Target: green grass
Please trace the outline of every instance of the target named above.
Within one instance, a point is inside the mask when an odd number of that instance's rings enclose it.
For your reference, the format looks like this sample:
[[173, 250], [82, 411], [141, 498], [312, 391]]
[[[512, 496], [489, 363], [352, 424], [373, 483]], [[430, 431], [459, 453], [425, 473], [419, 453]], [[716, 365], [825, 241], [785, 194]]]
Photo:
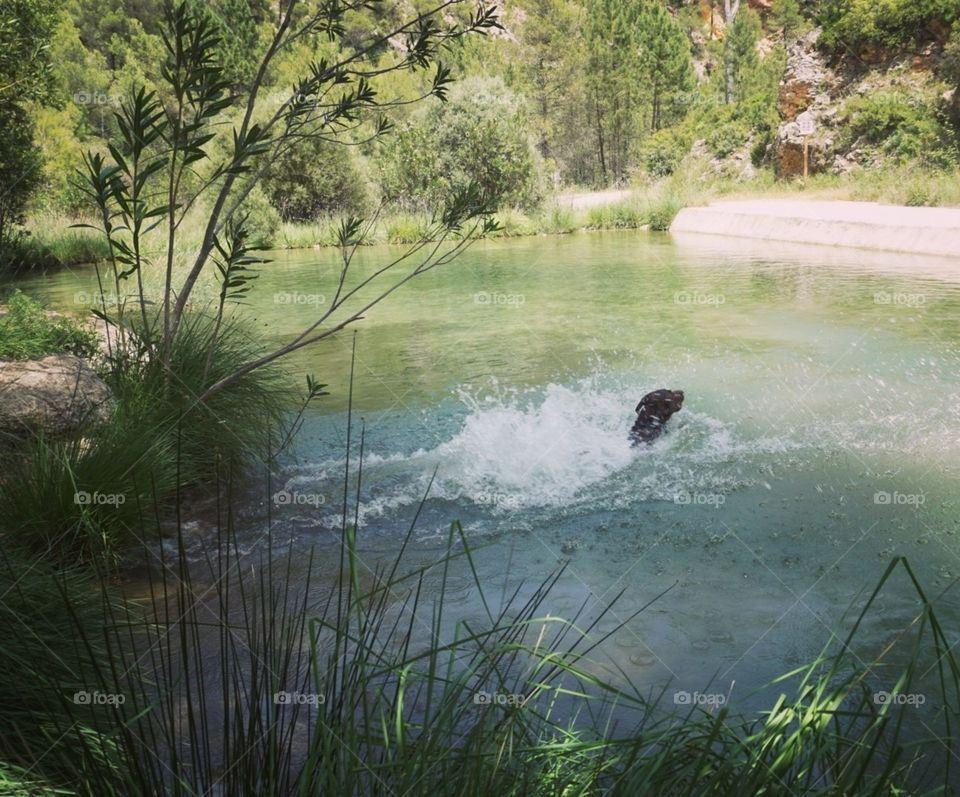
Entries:
[[280, 364], [254, 371], [202, 403], [195, 401], [206, 388], [262, 353], [248, 327], [228, 318], [212, 345], [213, 321], [200, 313], [186, 316], [174, 343], [169, 366], [146, 356], [116, 357], [103, 376], [116, 397], [116, 407], [108, 424], [83, 429], [71, 440], [53, 440], [42, 437], [4, 440], [10, 455], [0, 478], [0, 534], [7, 532], [16, 548], [45, 555], [56, 560], [118, 558], [140, 535], [144, 516], [163, 509], [165, 500], [180, 486], [202, 483], [206, 476], [220, 469], [235, 473], [265, 460], [289, 432], [290, 412], [300, 394]]
[[[41, 559], [14, 554], [0, 546], [0, 626], [5, 637], [0, 649], [0, 666], [4, 675], [0, 682], [0, 795], [52, 795], [52, 783], [59, 783], [63, 794], [72, 794], [78, 773], [64, 756], [46, 754], [57, 747], [66, 731], [95, 737], [100, 732], [109, 731], [112, 725], [93, 705], [73, 702], [76, 694], [103, 680], [98, 668], [111, 663], [109, 640], [104, 636], [111, 613], [120, 602], [95, 574], [73, 567], [57, 570]], [[105, 749], [110, 748], [110, 740], [101, 736]]]
[[[641, 688], [597, 676], [596, 647], [621, 629], [597, 630], [617, 599], [596, 614], [581, 610], [564, 619], [552, 613], [550, 596], [563, 567], [501, 601], [487, 592], [474, 564], [477, 555], [458, 524], [452, 524], [443, 553], [425, 565], [408, 563], [412, 526], [396, 555], [369, 567], [358, 553], [356, 532], [345, 520], [332, 576], [321, 583], [315, 556], [279, 546], [269, 533], [244, 555], [232, 523], [230, 479], [220, 484], [219, 529], [200, 564], [188, 562], [182, 527], [174, 551], [148, 549], [147, 560], [160, 556], [151, 573], [147, 606], [121, 605], [93, 582], [17, 559], [0, 570], [0, 587], [16, 598], [5, 606], [7, 627], [35, 629], [38, 634], [9, 633], [0, 660], [6, 667], [0, 694], [0, 758], [14, 779], [29, 774], [70, 794], [391, 795], [724, 795], [930, 795], [943, 793], [956, 775], [950, 752], [956, 744], [950, 718], [960, 696], [960, 671], [934, 609], [905, 560], [893, 560], [856, 619], [811, 662], [785, 674], [767, 687], [767, 710], [757, 713], [676, 707], [666, 691], [651, 698]], [[908, 633], [906, 664], [897, 667], [881, 659], [862, 661], [853, 646], [859, 629], [891, 578], [912, 580], [919, 610]], [[945, 712], [917, 723], [912, 705], [875, 702], [871, 686], [881, 674], [888, 692], [924, 691]], [[448, 579], [469, 573], [480, 614], [464, 621], [446, 601]], [[92, 707], [63, 698], [77, 691], [123, 696], [124, 702]], [[933, 687], [918, 675], [931, 670], [938, 674]], [[512, 697], [477, 702], [478, 694]], [[279, 693], [300, 696], [285, 703]]]
[[0, 315], [0, 359], [13, 360], [38, 359], [51, 354], [68, 353], [83, 357], [91, 357], [97, 350], [97, 338], [92, 330], [81, 327], [69, 318], [48, 315], [40, 302], [15, 289], [4, 301], [6, 312]]
[[87, 219], [75, 219], [62, 215], [47, 213], [30, 219], [25, 229], [12, 240], [6, 242], [0, 254], [0, 274], [10, 274], [97, 262], [106, 259], [108, 252], [105, 240], [92, 230], [72, 227], [78, 223], [88, 223]]
[[[665, 231], [681, 207], [704, 204], [715, 198], [733, 197], [772, 198], [802, 194], [815, 198], [860, 200], [912, 206], [960, 206], [960, 184], [953, 170], [930, 168], [914, 162], [897, 165], [889, 163], [880, 168], [858, 170], [846, 175], [815, 175], [806, 180], [776, 181], [770, 168], [759, 169], [755, 178], [746, 180], [711, 173], [708, 166], [689, 157], [669, 176], [638, 181], [627, 200], [584, 210], [571, 209], [549, 199], [534, 213], [505, 207], [497, 214], [502, 228], [490, 237], [506, 237], [570, 233], [587, 230], [642, 228]], [[22, 240], [22, 261], [41, 267], [91, 262], [104, 259], [106, 252], [101, 240], [87, 230], [70, 229], [70, 220], [43, 218], [31, 222], [31, 235]], [[295, 249], [335, 246], [340, 220], [332, 216], [309, 223], [282, 223], [263, 243], [270, 248]], [[428, 215], [387, 211], [377, 218], [363, 242], [367, 245], [416, 243], [431, 226]], [[191, 218], [183, 225], [183, 250], [188, 251], [196, 247], [203, 225]]]

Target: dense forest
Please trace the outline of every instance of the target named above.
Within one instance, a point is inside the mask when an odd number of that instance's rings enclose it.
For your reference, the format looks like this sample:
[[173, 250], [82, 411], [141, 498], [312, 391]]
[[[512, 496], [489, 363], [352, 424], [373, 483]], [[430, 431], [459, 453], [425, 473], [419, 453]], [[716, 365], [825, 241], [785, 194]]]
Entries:
[[[778, 103], [790, 48], [813, 48], [836, 73], [836, 97], [829, 97], [831, 133], [814, 170], [839, 173], [889, 163], [918, 162], [926, 169], [951, 169], [957, 161], [958, 104], [954, 95], [960, 75], [960, 33], [951, 32], [960, 7], [956, 0], [865, 2], [858, 0], [695, 0], [508, 0], [495, 9], [499, 26], [458, 43], [442, 55], [449, 83], [426, 102], [413, 102], [437, 75], [386, 72], [374, 90], [392, 100], [387, 112], [390, 135], [371, 135], [375, 121], [366, 121], [340, 137], [306, 142], [271, 165], [247, 199], [253, 221], [264, 239], [282, 222], [306, 222], [336, 214], [368, 212], [382, 204], [396, 211], [423, 212], [452, 190], [475, 179], [504, 206], [528, 212], [560, 188], [636, 185], [669, 176], [693, 158], [708, 176], [744, 182], [777, 168], [776, 145], [785, 110]], [[9, 0], [0, 19], [0, 179], [7, 188], [0, 202], [0, 240], [13, 240], [13, 227], [33, 218], [82, 216], [92, 211], [74, 176], [86, 150], [105, 151], [121, 102], [140, 86], [164, 93], [163, 0]], [[194, 0], [218, 33], [217, 50], [236, 95], [219, 120], [227, 129], [242, 113], [243, 92], [276, 23], [277, 10], [269, 0]], [[404, 11], [426, 10], [425, 3], [371, 2], [344, 6], [341, 35], [299, 41], [273, 62], [262, 91], [279, 102], [289, 92], [299, 65], [365, 46], [372, 32], [388, 30]], [[386, 67], [398, 60], [403, 44], [394, 39], [363, 55]], [[938, 198], [919, 196], [916, 203], [935, 203]]]

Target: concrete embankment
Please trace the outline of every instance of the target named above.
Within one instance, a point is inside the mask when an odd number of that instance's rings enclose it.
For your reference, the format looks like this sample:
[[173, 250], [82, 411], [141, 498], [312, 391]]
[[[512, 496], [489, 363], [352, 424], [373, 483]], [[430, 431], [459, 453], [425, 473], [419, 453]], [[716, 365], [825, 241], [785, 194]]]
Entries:
[[771, 199], [761, 200], [716, 202], [706, 207], [685, 208], [678, 214], [671, 227], [671, 232], [714, 235], [762, 240], [891, 251], [946, 257], [960, 257], [960, 208], [924, 208], [895, 206], [864, 202]]

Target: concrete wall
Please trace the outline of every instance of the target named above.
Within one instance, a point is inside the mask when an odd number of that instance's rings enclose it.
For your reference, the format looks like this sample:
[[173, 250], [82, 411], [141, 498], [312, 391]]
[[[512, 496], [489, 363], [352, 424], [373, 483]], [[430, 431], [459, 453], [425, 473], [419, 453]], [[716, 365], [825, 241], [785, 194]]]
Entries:
[[671, 232], [716, 235], [751, 239], [893, 251], [960, 258], [960, 208], [917, 208], [881, 205], [874, 203], [781, 199], [762, 200], [718, 202], [706, 207], [686, 208], [679, 213], [671, 227]]

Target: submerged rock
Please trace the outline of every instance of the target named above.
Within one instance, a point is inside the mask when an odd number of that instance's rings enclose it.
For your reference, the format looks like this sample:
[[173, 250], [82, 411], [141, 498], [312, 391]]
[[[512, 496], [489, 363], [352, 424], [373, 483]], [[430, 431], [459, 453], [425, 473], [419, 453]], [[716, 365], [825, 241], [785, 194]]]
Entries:
[[17, 434], [39, 432], [53, 436], [68, 436], [76, 432], [82, 424], [89, 421], [106, 422], [110, 418], [115, 400], [109, 387], [83, 359], [69, 354], [57, 354], [37, 360], [17, 361], [0, 361], [0, 431]]

